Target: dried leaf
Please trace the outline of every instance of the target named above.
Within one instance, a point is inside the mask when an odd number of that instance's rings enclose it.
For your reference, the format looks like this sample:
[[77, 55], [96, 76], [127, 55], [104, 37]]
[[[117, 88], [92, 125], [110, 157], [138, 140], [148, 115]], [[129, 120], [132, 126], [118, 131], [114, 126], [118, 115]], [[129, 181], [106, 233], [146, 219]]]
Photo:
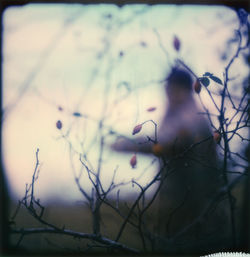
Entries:
[[135, 167], [137, 163], [137, 159], [135, 154], [131, 157], [130, 162], [130, 164], [132, 168], [136, 168]]
[[57, 130], [58, 128], [60, 130], [62, 127], [62, 123], [59, 119], [56, 123]]
[[136, 125], [133, 130], [132, 135], [134, 135], [140, 132], [142, 128], [142, 124], [138, 124], [140, 125]]

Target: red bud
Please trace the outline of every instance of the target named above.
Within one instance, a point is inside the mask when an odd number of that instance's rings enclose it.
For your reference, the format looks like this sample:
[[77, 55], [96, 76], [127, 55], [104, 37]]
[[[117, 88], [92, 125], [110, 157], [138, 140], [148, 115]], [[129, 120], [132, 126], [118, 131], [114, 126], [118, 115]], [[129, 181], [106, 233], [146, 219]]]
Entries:
[[148, 112], [152, 112], [156, 110], [156, 107], [151, 107], [147, 109]]
[[163, 146], [158, 143], [156, 144], [154, 144], [152, 148], [153, 153], [157, 156], [161, 156], [163, 154], [164, 150]]
[[173, 45], [176, 51], [179, 51], [180, 49], [181, 43], [178, 37], [176, 36], [174, 36]]
[[221, 135], [219, 131], [214, 131], [213, 135], [214, 141], [218, 144], [219, 144], [221, 139]]
[[60, 130], [62, 127], [62, 123], [59, 119], [56, 123], [57, 130], [58, 128]]
[[142, 124], [138, 124], [140, 125], [136, 125], [133, 130], [132, 135], [134, 135], [140, 132], [142, 128]]
[[130, 164], [132, 168], [136, 168], [135, 167], [137, 163], [137, 159], [135, 153], [130, 160]]
[[197, 79], [194, 85], [194, 89], [197, 94], [199, 94], [201, 90], [201, 84], [198, 79]]

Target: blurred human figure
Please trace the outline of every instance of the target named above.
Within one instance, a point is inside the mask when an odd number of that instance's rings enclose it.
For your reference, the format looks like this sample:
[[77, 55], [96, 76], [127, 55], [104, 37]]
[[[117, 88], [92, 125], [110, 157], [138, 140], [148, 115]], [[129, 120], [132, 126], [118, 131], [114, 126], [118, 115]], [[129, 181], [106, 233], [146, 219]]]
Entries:
[[163, 252], [199, 252], [211, 250], [222, 250], [228, 247], [230, 232], [230, 225], [228, 212], [229, 208], [227, 198], [222, 201], [216, 200], [211, 204], [220, 190], [224, 185], [222, 174], [218, 166], [216, 147], [209, 124], [205, 117], [201, 114], [199, 109], [195, 102], [193, 95], [192, 78], [187, 72], [178, 68], [174, 68], [166, 80], [165, 89], [168, 101], [168, 107], [159, 128], [157, 142], [140, 143], [146, 140], [136, 139], [133, 143], [131, 140], [121, 139], [114, 143], [112, 148], [117, 151], [127, 151], [156, 154], [161, 159], [163, 168], [161, 173], [157, 215], [158, 217], [155, 234], [155, 250]]

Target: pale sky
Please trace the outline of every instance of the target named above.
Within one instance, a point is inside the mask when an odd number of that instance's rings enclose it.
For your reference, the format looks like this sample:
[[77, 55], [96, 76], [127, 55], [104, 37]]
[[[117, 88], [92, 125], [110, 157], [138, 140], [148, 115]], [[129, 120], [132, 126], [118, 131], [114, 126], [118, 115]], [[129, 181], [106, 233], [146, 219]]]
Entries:
[[[104, 111], [108, 116], [104, 126], [111, 126], [120, 133], [130, 135], [135, 125], [150, 118], [159, 123], [166, 105], [160, 81], [165, 78], [176, 58], [182, 59], [199, 76], [208, 71], [223, 79], [223, 71], [227, 62], [220, 60], [228, 39], [232, 38], [238, 25], [235, 13], [227, 7], [157, 5], [153, 6], [139, 5], [129, 5], [119, 8], [114, 5], [37, 5], [10, 8], [5, 11], [3, 19], [3, 107], [5, 111], [2, 134], [3, 140], [2, 151], [6, 175], [13, 195], [19, 198], [24, 195], [26, 183], [30, 183], [35, 164], [35, 149], [40, 148], [39, 159], [42, 164], [39, 178], [36, 188], [36, 195], [44, 201], [54, 197], [64, 200], [80, 200], [81, 196], [74, 182], [73, 164], [77, 173], [81, 168], [79, 153], [87, 153], [92, 165], [96, 168], [98, 164], [99, 143], [98, 122]], [[107, 146], [104, 151], [104, 158], [101, 177], [104, 185], [108, 186], [114, 170], [118, 167], [116, 182], [128, 181], [139, 176], [155, 157], [138, 156], [138, 164], [136, 169], [131, 168], [129, 162], [132, 154], [123, 155], [111, 152]], [[157, 168], [157, 162], [138, 180], [143, 184], [147, 183]], [[177, 53], [173, 47], [173, 37], [178, 36], [181, 43], [181, 50]], [[235, 74], [248, 71], [241, 61], [234, 69]], [[212, 112], [213, 110], [203, 89], [201, 96]], [[130, 185], [121, 189], [124, 194], [137, 190]], [[142, 132], [151, 134], [153, 130], [152, 125], [147, 125]], [[90, 184], [85, 172], [84, 187], [89, 192]], [[89, 117], [87, 118], [73, 117], [72, 112], [78, 112]], [[61, 119], [63, 126], [61, 131], [56, 128], [56, 121]], [[75, 150], [70, 161], [70, 148], [69, 141]], [[156, 107], [155, 112], [146, 112], [148, 107]], [[213, 91], [217, 92], [221, 88], [213, 83]], [[109, 142], [113, 142], [115, 138], [109, 136]], [[59, 105], [64, 111], [58, 110]], [[61, 136], [67, 134], [67, 139]]]

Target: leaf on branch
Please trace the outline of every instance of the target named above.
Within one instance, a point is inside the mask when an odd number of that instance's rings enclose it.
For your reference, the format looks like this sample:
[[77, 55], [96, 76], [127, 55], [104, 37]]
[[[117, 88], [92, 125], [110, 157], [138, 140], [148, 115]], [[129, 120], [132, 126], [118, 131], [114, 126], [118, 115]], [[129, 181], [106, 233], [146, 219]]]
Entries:
[[136, 125], [133, 130], [132, 135], [134, 135], [140, 132], [142, 128], [142, 124], [138, 124], [140, 125]]
[[137, 163], [137, 159], [135, 154], [131, 157], [130, 162], [130, 164], [132, 168], [136, 168], [135, 167]]
[[211, 74], [210, 79], [211, 79], [215, 82], [221, 85], [223, 85], [222, 81], [220, 81], [222, 80], [217, 77], [212, 75]]
[[82, 114], [78, 112], [74, 112], [73, 115], [73, 116], [77, 117], [81, 117], [82, 115]]
[[208, 87], [210, 83], [209, 79], [206, 77], [203, 77], [199, 78], [199, 81], [206, 87]]
[[180, 50], [181, 43], [178, 37], [176, 36], [174, 36], [173, 45], [175, 50], [178, 51]]
[[213, 74], [209, 72], [206, 72], [202, 75], [205, 76], [209, 76], [209, 77], [213, 75]]
[[58, 128], [60, 130], [62, 127], [62, 123], [59, 119], [56, 123], [57, 130]]
[[156, 107], [150, 107], [146, 110], [149, 112], [152, 112], [156, 110]]

